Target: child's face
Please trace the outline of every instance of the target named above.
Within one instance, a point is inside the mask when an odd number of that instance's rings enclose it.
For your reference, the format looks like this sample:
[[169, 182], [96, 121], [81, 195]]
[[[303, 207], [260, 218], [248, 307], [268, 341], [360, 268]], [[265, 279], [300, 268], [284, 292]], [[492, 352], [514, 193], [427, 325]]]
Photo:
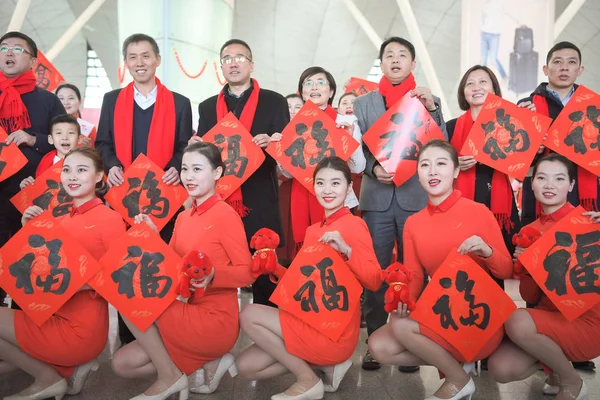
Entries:
[[356, 96], [352, 95], [348, 95], [343, 97], [339, 104], [338, 109], [338, 113], [341, 115], [353, 115], [353, 104], [356, 98]]
[[57, 151], [57, 155], [62, 159], [68, 152], [76, 147], [79, 139], [78, 127], [71, 123], [66, 122], [62, 122], [53, 125], [51, 134], [48, 140], [50, 144], [54, 145]]

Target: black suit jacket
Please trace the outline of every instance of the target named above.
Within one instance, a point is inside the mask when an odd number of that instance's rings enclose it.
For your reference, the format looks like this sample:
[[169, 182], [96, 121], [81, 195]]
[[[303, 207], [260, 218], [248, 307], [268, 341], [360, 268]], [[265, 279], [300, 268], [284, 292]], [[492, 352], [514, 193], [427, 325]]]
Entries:
[[[122, 89], [117, 89], [105, 94], [102, 105], [95, 146], [102, 156], [106, 173], [114, 166], [122, 166], [121, 160], [117, 159], [114, 136], [114, 114], [117, 97]], [[175, 104], [176, 118], [176, 128], [173, 156], [164, 169], [167, 170], [171, 167], [175, 167], [179, 172], [181, 167], [183, 151], [187, 145], [189, 140], [193, 133], [192, 123], [191, 104], [188, 98], [177, 93], [173, 92]]]
[[[281, 239], [281, 247], [284, 243], [284, 236], [282, 230], [279, 202], [279, 189], [276, 169], [278, 164], [269, 154], [265, 153], [266, 159], [258, 169], [241, 187], [244, 205], [251, 210], [249, 214], [243, 220], [248, 241], [257, 230], [263, 227], [271, 229], [278, 233]], [[289, 111], [286, 99], [278, 93], [264, 89], [260, 89], [257, 108], [250, 132], [253, 136], [264, 133], [271, 135], [276, 132], [281, 132], [290, 121]], [[202, 137], [217, 123], [216, 106], [218, 96], [214, 96], [199, 104], [199, 114], [198, 135]], [[246, 93], [242, 101], [246, 101], [249, 93]]]

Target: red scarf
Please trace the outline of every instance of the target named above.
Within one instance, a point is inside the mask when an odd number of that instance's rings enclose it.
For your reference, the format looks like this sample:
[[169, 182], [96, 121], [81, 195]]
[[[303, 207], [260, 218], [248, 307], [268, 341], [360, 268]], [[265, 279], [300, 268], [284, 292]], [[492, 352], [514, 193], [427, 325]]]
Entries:
[[[147, 156], [163, 170], [173, 157], [176, 125], [176, 115], [174, 97], [172, 92], [162, 85], [159, 79], [155, 77], [157, 88], [157, 96], [153, 112], [148, 138]], [[125, 170], [132, 164], [134, 99], [134, 83], [132, 82], [121, 90], [117, 98], [114, 114], [114, 133], [116, 153]]]
[[[508, 232], [513, 226], [511, 219], [513, 200], [513, 194], [507, 175], [495, 169], [492, 178], [490, 208], [501, 228]], [[459, 153], [462, 148], [471, 129], [474, 123], [470, 109], [457, 119], [453, 136], [451, 142], [452, 145]], [[476, 166], [464, 171], [460, 171], [458, 177], [455, 182], [455, 188], [461, 192], [463, 197], [474, 201], [475, 196], [476, 174]]]
[[[598, 211], [597, 197], [598, 189], [598, 178], [594, 174], [579, 166], [577, 166], [577, 173], [578, 195], [581, 206], [589, 211]], [[550, 117], [548, 104], [546, 98], [540, 95], [536, 94], [533, 97], [533, 102], [536, 107], [536, 112]], [[536, 199], [536, 216], [541, 216], [541, 205]], [[545, 149], [545, 154], [549, 153], [549, 149]]]
[[393, 85], [384, 75], [381, 79], [379, 83], [379, 91], [385, 99], [386, 103], [386, 109], [390, 108], [407, 93], [412, 90], [416, 87], [416, 83], [412, 72], [407, 78], [398, 85]]
[[[244, 107], [239, 119], [243, 126], [250, 132], [252, 126], [258, 103], [260, 88], [258, 82], [254, 79], [252, 79], [253, 86], [252, 91]], [[251, 210], [243, 204], [243, 197], [241, 187], [240, 187], [230, 195], [225, 201], [242, 217], [247, 216]], [[219, 121], [227, 115], [229, 111], [225, 99], [225, 92], [230, 87], [226, 85], [219, 94], [217, 99], [216, 108], [217, 122]]]
[[28, 71], [15, 78], [7, 78], [0, 70], [0, 126], [9, 134], [15, 131], [31, 127], [30, 117], [28, 111], [21, 98], [22, 94], [28, 93], [33, 91], [36, 85], [36, 78], [32, 71]]
[[54, 164], [54, 158], [57, 154], [57, 150], [53, 150], [46, 154], [42, 159], [38, 165], [37, 169], [36, 170], [36, 175], [35, 177], [37, 178], [43, 174], [47, 169], [51, 168]]
[[[310, 226], [324, 219], [324, 210], [314, 195], [308, 190], [298, 181], [295, 178], [292, 182], [291, 193], [291, 223], [294, 242], [296, 243], [296, 251], [302, 247], [305, 236], [306, 229]], [[323, 111], [335, 122], [338, 114], [330, 104]]]

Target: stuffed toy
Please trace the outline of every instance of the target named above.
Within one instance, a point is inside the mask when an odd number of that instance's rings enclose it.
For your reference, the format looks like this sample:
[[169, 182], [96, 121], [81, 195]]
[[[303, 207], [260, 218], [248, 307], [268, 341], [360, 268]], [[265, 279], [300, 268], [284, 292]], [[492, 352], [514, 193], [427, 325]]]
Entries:
[[[212, 273], [214, 267], [209, 257], [203, 252], [195, 250], [191, 250], [183, 257], [180, 268], [181, 276], [178, 288], [178, 295], [184, 298], [191, 298], [191, 292], [190, 287], [194, 284], [198, 284]], [[195, 288], [195, 297], [198, 298], [204, 295], [205, 288]]]
[[280, 242], [279, 234], [267, 228], [260, 228], [252, 237], [250, 243], [250, 247], [256, 250], [252, 258], [251, 270], [255, 277], [264, 274], [272, 274], [276, 272], [278, 268], [278, 261], [275, 249], [277, 248]]
[[384, 308], [387, 313], [397, 310], [398, 304], [400, 302], [407, 304], [407, 310], [412, 311], [415, 307], [415, 302], [411, 300], [410, 301], [408, 284], [411, 282], [411, 272], [404, 267], [401, 263], [395, 262], [382, 271], [381, 272], [382, 278], [389, 286], [385, 293], [384, 298], [385, 303]]
[[[513, 235], [512, 242], [515, 245], [522, 248], [527, 248], [531, 246], [535, 241], [541, 237], [541, 232], [534, 228], [530, 226], [525, 226], [517, 233]], [[521, 262], [517, 260], [514, 265], [514, 274], [517, 276], [521, 275], [524, 271], [524, 267]]]

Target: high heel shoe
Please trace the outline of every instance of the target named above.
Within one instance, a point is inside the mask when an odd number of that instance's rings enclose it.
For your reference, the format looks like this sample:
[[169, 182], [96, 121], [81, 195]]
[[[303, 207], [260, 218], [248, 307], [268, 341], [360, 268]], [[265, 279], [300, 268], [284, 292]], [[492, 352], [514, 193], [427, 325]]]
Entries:
[[556, 383], [556, 382], [560, 383], [560, 379], [557, 375], [553, 373], [551, 378], [550, 376], [546, 379], [542, 391], [544, 395], [556, 395], [560, 391], [560, 387], [559, 384], [555, 385], [551, 384], [550, 383], [552, 377], [553, 382]]
[[435, 396], [430, 396], [424, 400], [458, 400], [465, 399], [470, 400], [476, 388], [473, 380], [469, 375], [469, 380], [465, 386], [454, 396], [448, 399], [441, 399]]
[[322, 380], [319, 380], [317, 384], [310, 389], [303, 393], [298, 395], [292, 396], [285, 394], [284, 392], [271, 396], [271, 400], [319, 400], [323, 399], [324, 393], [324, 385]]
[[351, 358], [342, 363], [335, 365], [333, 373], [332, 382], [329, 384], [324, 384], [324, 391], [327, 392], [332, 393], [337, 391], [339, 386], [345, 375], [349, 369], [353, 365]]
[[[196, 387], [191, 387], [190, 390], [193, 393], [204, 394], [208, 394], [212, 393], [217, 390], [219, 385], [220, 381], [226, 372], [229, 372], [232, 378], [238, 375], [237, 369], [235, 365], [235, 358], [231, 353], [227, 353], [220, 359], [214, 376], [208, 385], [205, 383], [200, 386]], [[204, 379], [206, 379], [206, 375], [204, 372]]]
[[471, 362], [469, 363], [464, 363], [463, 365], [463, 369], [468, 376], [476, 377], [480, 375], [480, 365], [478, 368], [479, 362]]
[[143, 393], [137, 396], [130, 399], [131, 400], [164, 400], [173, 394], [179, 393], [179, 400], [188, 400], [189, 393], [188, 386], [188, 379], [186, 375], [182, 373], [182, 376], [170, 387], [161, 393], [154, 395], [149, 396]]
[[579, 393], [577, 397], [576, 396], [576, 400], [583, 400], [587, 399], [588, 391], [587, 387], [584, 381], [582, 379], [582, 385]]
[[68, 387], [66, 394], [71, 395], [75, 395], [80, 393], [87, 379], [91, 373], [97, 371], [100, 366], [99, 362], [95, 359], [87, 363], [76, 368], [72, 375], [68, 380]]
[[41, 400], [49, 398], [55, 398], [55, 400], [62, 400], [67, 391], [68, 387], [67, 381], [64, 379], [62, 379], [50, 386], [43, 389], [37, 393], [25, 395], [17, 394], [5, 397], [4, 396], [4, 400]]

